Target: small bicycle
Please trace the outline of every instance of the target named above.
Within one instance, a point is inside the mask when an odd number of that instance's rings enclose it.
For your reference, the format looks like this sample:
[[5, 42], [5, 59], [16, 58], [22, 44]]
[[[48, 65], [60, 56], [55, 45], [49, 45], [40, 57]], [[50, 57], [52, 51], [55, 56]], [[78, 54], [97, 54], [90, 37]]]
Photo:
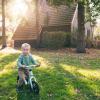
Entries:
[[[31, 65], [29, 66], [24, 66], [26, 67], [24, 68], [29, 70], [29, 75], [25, 77], [27, 82], [27, 84], [30, 88], [30, 90], [36, 94], [39, 94], [39, 89], [40, 91], [38, 83], [32, 71], [33, 68], [40, 66], [41, 65]], [[19, 80], [19, 75], [17, 78], [17, 84]], [[23, 83], [25, 84], [24, 81]]]

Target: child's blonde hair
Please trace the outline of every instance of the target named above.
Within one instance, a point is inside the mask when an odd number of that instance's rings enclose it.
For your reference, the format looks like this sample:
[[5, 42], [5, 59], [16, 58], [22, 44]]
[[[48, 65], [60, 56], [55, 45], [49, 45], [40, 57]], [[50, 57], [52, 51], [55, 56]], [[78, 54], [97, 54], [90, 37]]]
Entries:
[[30, 49], [31, 48], [30, 44], [26, 43], [23, 43], [21, 47], [22, 49], [26, 48]]

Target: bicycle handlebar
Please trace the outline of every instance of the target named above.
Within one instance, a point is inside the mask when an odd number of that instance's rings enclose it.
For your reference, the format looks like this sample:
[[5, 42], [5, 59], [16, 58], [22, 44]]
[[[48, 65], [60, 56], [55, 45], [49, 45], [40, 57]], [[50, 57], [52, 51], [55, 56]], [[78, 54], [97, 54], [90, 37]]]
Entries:
[[41, 66], [39, 65], [28, 65], [30, 66], [20, 67], [21, 68], [30, 69]]
[[23, 67], [24, 68], [31, 69], [37, 67], [37, 65], [31, 65]]

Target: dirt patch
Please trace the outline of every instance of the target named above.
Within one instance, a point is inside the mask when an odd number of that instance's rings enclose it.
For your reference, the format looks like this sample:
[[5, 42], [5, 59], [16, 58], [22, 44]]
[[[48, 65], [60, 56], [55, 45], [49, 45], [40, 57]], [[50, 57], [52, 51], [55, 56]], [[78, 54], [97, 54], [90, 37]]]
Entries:
[[21, 51], [15, 49], [10, 47], [6, 47], [6, 48], [0, 50], [0, 53], [5, 54], [9, 54], [20, 53]]
[[92, 59], [95, 58], [100, 58], [100, 49], [86, 49], [86, 53], [77, 53], [75, 48], [65, 48], [63, 49], [54, 50], [46, 49], [40, 49], [36, 50], [34, 49], [31, 51], [35, 51], [46, 52], [50, 52], [54, 54], [54, 53], [59, 55], [63, 55], [62, 56], [66, 54], [67, 55], [75, 57], [80, 57]]

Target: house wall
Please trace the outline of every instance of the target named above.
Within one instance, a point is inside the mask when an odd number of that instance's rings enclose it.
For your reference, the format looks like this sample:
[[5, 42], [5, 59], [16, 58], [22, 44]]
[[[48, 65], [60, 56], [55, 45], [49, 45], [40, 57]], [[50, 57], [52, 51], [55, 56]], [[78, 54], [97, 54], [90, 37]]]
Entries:
[[91, 48], [93, 43], [93, 30], [91, 26], [91, 23], [89, 22], [88, 21], [85, 25], [85, 34], [86, 46], [87, 48]]
[[77, 5], [75, 10], [73, 18], [71, 24], [71, 32], [73, 32], [77, 30], [78, 28], [78, 5]]
[[[46, 28], [48, 29], [47, 27], [49, 27], [49, 29], [52, 27], [53, 31], [55, 30], [53, 29], [58, 27], [58, 30], [60, 26], [63, 28], [60, 28], [66, 30], [66, 32], [71, 32], [71, 24], [74, 12], [75, 12], [76, 5], [72, 5], [71, 7], [65, 6], [67, 5], [62, 5], [54, 7], [55, 6], [48, 6], [50, 5], [46, 6], [48, 10], [44, 12], [41, 8], [40, 11], [40, 15], [41, 25]], [[65, 28], [62, 27], [63, 25], [64, 27]], [[55, 29], [56, 32], [57, 29], [56, 29]], [[64, 31], [62, 30], [61, 30], [59, 31]]]
[[72, 46], [76, 46], [77, 38], [78, 26], [78, 5], [77, 5], [75, 10], [73, 18], [71, 24], [71, 44]]
[[[62, 6], [54, 7], [50, 7], [49, 5], [49, 10], [47, 14], [47, 25], [50, 26], [57, 26], [66, 25], [67, 23], [67, 17], [68, 19], [67, 15], [68, 17], [68, 12], [69, 10], [67, 6], [61, 5]], [[45, 25], [46, 25], [46, 24], [45, 23]]]
[[93, 31], [91, 25], [90, 21], [89, 23], [88, 21], [85, 25], [85, 34], [86, 38], [88, 38], [92, 39], [93, 37]]

